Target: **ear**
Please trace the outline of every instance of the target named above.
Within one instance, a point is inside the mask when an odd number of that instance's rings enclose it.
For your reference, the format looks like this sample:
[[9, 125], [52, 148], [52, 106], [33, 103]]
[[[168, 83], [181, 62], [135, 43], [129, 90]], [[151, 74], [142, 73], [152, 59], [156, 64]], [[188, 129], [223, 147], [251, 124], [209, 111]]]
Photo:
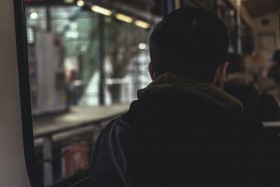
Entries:
[[228, 62], [221, 64], [217, 69], [215, 74], [214, 77], [212, 84], [220, 88], [223, 88], [226, 81], [226, 71], [229, 64]]
[[148, 68], [150, 75], [151, 79], [153, 80], [157, 78], [156, 73], [156, 71], [154, 66], [150, 61]]

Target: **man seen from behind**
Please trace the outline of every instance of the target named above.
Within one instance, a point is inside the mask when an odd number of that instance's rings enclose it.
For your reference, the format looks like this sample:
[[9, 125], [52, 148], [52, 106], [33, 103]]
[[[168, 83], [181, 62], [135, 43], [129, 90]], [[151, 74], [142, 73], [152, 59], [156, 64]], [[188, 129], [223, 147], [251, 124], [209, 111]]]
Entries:
[[206, 10], [192, 7], [185, 7], [176, 10], [165, 16], [155, 27], [150, 37], [150, 55], [151, 61], [148, 68], [152, 79], [152, 83], [145, 88], [138, 91], [138, 100], [132, 102], [128, 112], [109, 123], [102, 133], [94, 148], [91, 163], [91, 187], [151, 187], [212, 186], [280, 186], [280, 175], [279, 158], [280, 145], [277, 135], [267, 133], [260, 125], [246, 123], [243, 119], [243, 106], [240, 101], [222, 90], [225, 80], [228, 63], [226, 61], [229, 42], [227, 28], [215, 15]]

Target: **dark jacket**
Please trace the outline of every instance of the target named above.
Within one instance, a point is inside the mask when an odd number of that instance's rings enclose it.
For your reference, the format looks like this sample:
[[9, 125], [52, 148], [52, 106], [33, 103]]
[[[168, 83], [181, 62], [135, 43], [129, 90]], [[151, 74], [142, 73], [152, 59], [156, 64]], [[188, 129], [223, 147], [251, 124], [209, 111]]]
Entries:
[[280, 88], [274, 80], [270, 78], [266, 77], [261, 77], [263, 78], [259, 78], [255, 83], [257, 90], [261, 93], [266, 93], [274, 97], [277, 103], [279, 104], [280, 102]]
[[255, 83], [257, 89], [258, 89], [260, 97], [259, 96], [258, 109], [258, 115], [262, 121], [279, 121], [280, 119], [280, 106], [279, 108], [280, 100], [280, 88], [273, 79], [267, 77], [263, 77], [263, 78], [258, 79]]
[[258, 112], [259, 94], [255, 86], [253, 81], [250, 77], [245, 74], [237, 73], [233, 73], [235, 74], [231, 74], [227, 77], [227, 81], [224, 87], [224, 91], [232, 95], [236, 98], [242, 103], [244, 107], [244, 111], [243, 113], [244, 117], [248, 120], [253, 121], [259, 120], [258, 115], [257, 117]]
[[276, 64], [273, 64], [270, 68], [268, 72], [268, 77], [269, 77], [275, 80], [279, 86], [280, 84], [280, 64], [278, 63], [274, 63]]
[[170, 187], [187, 186], [280, 186], [280, 166], [279, 162], [280, 156], [280, 143], [277, 136], [269, 133], [255, 124], [244, 123], [242, 115], [243, 107], [239, 101], [225, 92], [213, 86], [196, 82], [191, 80], [168, 73], [161, 76], [146, 88], [138, 92], [138, 100], [132, 103], [128, 112], [122, 116], [110, 122], [101, 135], [94, 149], [91, 164], [91, 187], [123, 187], [127, 186], [136, 187], [159, 187], [166, 186]]
[[272, 79], [266, 78], [259, 79], [258, 81], [254, 81], [244, 74], [235, 73], [228, 77], [227, 81], [225, 85], [224, 90], [238, 99], [244, 106], [244, 110], [243, 114], [246, 119], [254, 123], [254, 121], [280, 121], [280, 109], [279, 105], [280, 97], [280, 89]]

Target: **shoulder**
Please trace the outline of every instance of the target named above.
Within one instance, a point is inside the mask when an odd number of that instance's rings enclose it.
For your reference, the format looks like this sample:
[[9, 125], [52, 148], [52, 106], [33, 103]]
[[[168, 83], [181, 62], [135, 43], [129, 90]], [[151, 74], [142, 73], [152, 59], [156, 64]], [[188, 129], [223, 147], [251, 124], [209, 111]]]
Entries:
[[118, 118], [109, 122], [109, 123], [104, 130], [103, 130], [94, 146], [94, 148], [93, 152], [91, 156], [90, 171], [90, 180], [91, 186], [98, 187], [105, 187], [110, 186], [123, 187], [123, 183], [120, 179], [118, 174], [112, 161], [111, 158], [108, 146], [108, 137], [114, 126]]
[[[97, 159], [98, 161], [100, 157], [102, 161], [102, 156], [108, 154], [107, 141], [107, 137], [114, 124], [116, 119], [113, 120], [109, 122], [109, 123], [102, 132], [95, 143], [93, 150], [93, 152], [91, 158], [91, 162], [92, 164], [96, 162]], [[95, 163], [92, 168], [94, 169], [97, 168]], [[105, 160], [106, 158], [107, 157], [103, 157]]]

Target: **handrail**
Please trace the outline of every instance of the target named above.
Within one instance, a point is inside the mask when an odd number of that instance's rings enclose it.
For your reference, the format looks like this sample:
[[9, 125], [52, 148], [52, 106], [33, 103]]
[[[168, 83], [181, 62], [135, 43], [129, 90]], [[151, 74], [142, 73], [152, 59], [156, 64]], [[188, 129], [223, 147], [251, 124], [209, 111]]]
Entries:
[[280, 128], [280, 121], [266, 121], [262, 122], [264, 127], [267, 128]]
[[262, 122], [265, 129], [266, 129], [274, 133], [280, 133], [280, 121], [265, 121], [267, 122]]
[[[53, 136], [59, 134], [80, 129], [86, 127], [93, 126], [100, 127], [96, 129], [98, 130], [102, 130], [100, 126], [103, 122], [111, 120], [119, 116], [124, 113], [125, 113], [125, 109], [110, 115], [106, 115], [105, 117], [101, 117], [96, 119], [88, 119], [87, 121], [81, 122], [77, 122], [80, 124], [72, 124], [67, 126], [63, 126], [57, 129], [49, 130], [48, 130], [44, 132], [37, 133], [33, 135], [34, 139], [44, 138], [43, 139], [43, 173], [44, 185], [47, 187], [53, 185], [53, 164], [52, 166], [53, 158]], [[94, 134], [94, 138], [98, 138], [96, 137], [99, 133], [100, 132], [95, 132], [96, 130], [95, 128], [94, 133], [98, 134]]]
[[[73, 186], [73, 187], [77, 185], [78, 186], [89, 186], [89, 169], [88, 169], [84, 171], [68, 178], [62, 181], [57, 182], [54, 186]], [[81, 183], [83, 184], [85, 185], [81, 185]]]
[[57, 134], [64, 133], [68, 131], [70, 131], [85, 127], [90, 126], [101, 123], [108, 120], [113, 119], [124, 113], [122, 112], [120, 112], [120, 113], [109, 116], [104, 117], [99, 119], [97, 119], [90, 121], [84, 122], [77, 125], [72, 126], [68, 127], [70, 126], [63, 127], [59, 129], [53, 130], [49, 130], [51, 131], [39, 133], [33, 136], [35, 140], [36, 139], [39, 138], [43, 138], [43, 137]]

